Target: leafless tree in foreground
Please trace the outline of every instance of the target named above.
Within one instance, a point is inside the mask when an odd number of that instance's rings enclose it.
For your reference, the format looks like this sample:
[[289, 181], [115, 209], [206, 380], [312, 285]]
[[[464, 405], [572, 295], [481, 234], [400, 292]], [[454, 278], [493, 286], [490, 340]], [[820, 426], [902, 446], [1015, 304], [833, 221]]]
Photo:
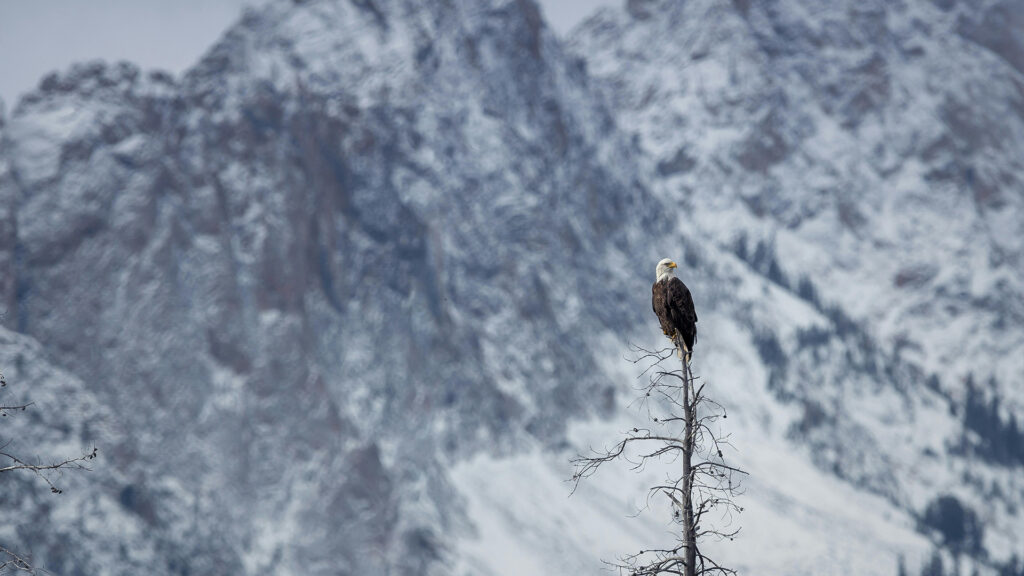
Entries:
[[735, 570], [723, 566], [701, 552], [699, 543], [709, 538], [732, 540], [740, 530], [732, 527], [734, 516], [743, 510], [733, 501], [741, 492], [739, 481], [746, 473], [725, 463], [723, 449], [731, 448], [728, 436], [721, 433], [717, 422], [727, 417], [725, 409], [703, 395], [704, 385], [697, 385], [689, 366], [683, 360], [679, 369], [664, 369], [665, 362], [676, 360], [675, 347], [653, 351], [633, 346], [634, 364], [645, 365], [641, 377], [648, 381], [637, 388], [644, 394], [639, 398], [651, 421], [651, 427], [634, 428], [610, 449], [574, 458], [573, 492], [581, 480], [594, 474], [601, 465], [621, 458], [631, 464], [633, 470], [642, 470], [649, 462], [666, 461], [679, 464], [678, 472], [668, 474], [664, 481], [648, 489], [647, 499], [664, 496], [671, 500], [674, 520], [680, 527], [674, 547], [646, 549], [609, 563], [622, 573], [638, 576], [669, 574], [696, 576], [704, 574], [735, 575]]
[[[97, 455], [97, 448], [76, 457], [46, 462], [37, 461], [33, 462], [24, 460], [6, 451], [12, 440], [0, 440], [0, 458], [5, 459], [6, 465], [0, 465], [0, 475], [16, 471], [23, 471], [33, 473], [49, 486], [51, 494], [59, 494], [63, 492], [54, 482], [54, 478], [66, 469], [90, 470], [85, 462], [95, 459]], [[12, 572], [36, 573], [29, 559], [0, 545], [0, 574]], [[20, 403], [9, 404], [0, 401], [0, 418], [7, 418], [9, 414], [26, 411], [33, 403]], [[4, 376], [0, 372], [0, 388], [6, 388], [7, 384]]]

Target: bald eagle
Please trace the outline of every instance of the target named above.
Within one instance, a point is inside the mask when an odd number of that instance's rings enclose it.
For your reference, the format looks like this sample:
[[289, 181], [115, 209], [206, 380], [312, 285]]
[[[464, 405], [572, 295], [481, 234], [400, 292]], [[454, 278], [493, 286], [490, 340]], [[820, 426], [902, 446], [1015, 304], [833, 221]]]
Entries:
[[671, 259], [665, 258], [658, 263], [656, 269], [656, 280], [652, 288], [652, 301], [653, 309], [659, 320], [664, 333], [676, 346], [680, 358], [685, 358], [686, 363], [689, 364], [696, 335], [696, 324], [698, 320], [690, 291], [682, 281], [674, 276], [674, 270], [678, 267]]

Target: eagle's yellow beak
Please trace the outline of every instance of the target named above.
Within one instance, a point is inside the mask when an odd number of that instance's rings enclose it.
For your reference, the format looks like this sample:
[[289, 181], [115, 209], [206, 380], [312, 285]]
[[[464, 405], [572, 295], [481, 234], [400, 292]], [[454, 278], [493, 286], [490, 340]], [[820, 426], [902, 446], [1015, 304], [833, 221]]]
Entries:
[[677, 264], [674, 262], [670, 262], [667, 266], [670, 268], [677, 268]]

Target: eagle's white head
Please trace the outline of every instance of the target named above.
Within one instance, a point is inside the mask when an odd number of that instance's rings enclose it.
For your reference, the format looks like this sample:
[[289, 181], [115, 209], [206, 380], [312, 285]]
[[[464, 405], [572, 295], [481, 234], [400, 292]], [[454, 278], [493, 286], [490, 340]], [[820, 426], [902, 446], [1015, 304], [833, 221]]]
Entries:
[[674, 271], [677, 267], [677, 264], [669, 258], [664, 258], [656, 265], [656, 281], [659, 281], [663, 279], [674, 275]]

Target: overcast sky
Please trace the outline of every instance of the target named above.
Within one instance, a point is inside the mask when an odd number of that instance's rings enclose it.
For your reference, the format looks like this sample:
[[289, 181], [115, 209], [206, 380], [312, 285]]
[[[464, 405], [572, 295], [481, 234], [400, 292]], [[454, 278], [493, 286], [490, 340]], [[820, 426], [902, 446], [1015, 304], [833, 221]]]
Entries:
[[[263, 0], [0, 0], [0, 96], [11, 110], [18, 96], [34, 88], [40, 79], [51, 71], [66, 68], [70, 63], [95, 59], [132, 61], [144, 68], [158, 68], [179, 73], [195, 62], [200, 56], [236, 18], [244, 6], [258, 4]], [[539, 0], [552, 27], [562, 35], [599, 6], [616, 5], [622, 0]]]

